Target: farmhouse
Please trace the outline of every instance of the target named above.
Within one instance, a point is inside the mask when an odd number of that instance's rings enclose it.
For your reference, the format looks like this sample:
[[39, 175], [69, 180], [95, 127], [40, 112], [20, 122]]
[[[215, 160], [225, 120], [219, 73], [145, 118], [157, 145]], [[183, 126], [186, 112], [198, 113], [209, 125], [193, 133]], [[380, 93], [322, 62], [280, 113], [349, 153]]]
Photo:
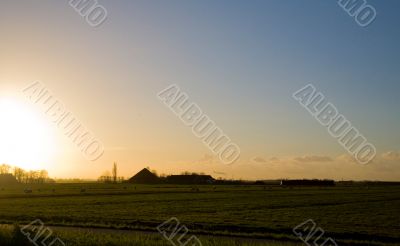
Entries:
[[150, 171], [146, 168], [145, 168], [139, 172], [134, 176], [128, 180], [129, 183], [142, 184], [157, 184], [162, 182], [160, 178], [155, 174]]
[[281, 182], [281, 186], [335, 186], [335, 182], [332, 180], [282, 180]]
[[167, 176], [166, 179], [166, 183], [173, 184], [210, 184], [214, 183], [215, 179], [208, 175], [190, 174], [192, 175], [175, 175]]
[[215, 182], [215, 180], [212, 176], [208, 175], [196, 174], [195, 173], [191, 174], [177, 175], [172, 175], [165, 177], [161, 178], [147, 169], [145, 168], [128, 180], [129, 183], [142, 184], [158, 184], [162, 183], [173, 184], [185, 184], [189, 185], [198, 184], [211, 184]]

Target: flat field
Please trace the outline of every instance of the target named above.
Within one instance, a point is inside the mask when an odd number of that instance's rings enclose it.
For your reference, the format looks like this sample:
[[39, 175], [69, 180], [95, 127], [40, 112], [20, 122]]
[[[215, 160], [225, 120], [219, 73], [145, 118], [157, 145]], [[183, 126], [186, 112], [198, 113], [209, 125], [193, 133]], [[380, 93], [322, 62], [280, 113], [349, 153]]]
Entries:
[[[88, 245], [87, 240], [92, 240], [94, 245], [102, 245], [94, 241], [109, 242], [103, 245], [122, 245], [139, 240], [134, 245], [170, 245], [156, 230], [157, 226], [170, 218], [175, 217], [190, 230], [190, 234], [198, 236], [204, 245], [305, 245], [293, 232], [293, 228], [305, 221], [311, 219], [325, 231], [323, 238], [331, 237], [340, 245], [400, 245], [400, 186], [340, 186], [328, 188], [311, 187], [307, 188], [287, 188], [276, 186], [197, 186], [198, 190], [190, 186], [118, 184], [62, 184], [20, 185], [9, 187], [0, 187], [0, 223], [4, 225], [18, 223], [23, 225], [39, 219], [49, 226], [64, 240], [71, 245]], [[24, 194], [24, 188], [32, 188], [32, 193]]]

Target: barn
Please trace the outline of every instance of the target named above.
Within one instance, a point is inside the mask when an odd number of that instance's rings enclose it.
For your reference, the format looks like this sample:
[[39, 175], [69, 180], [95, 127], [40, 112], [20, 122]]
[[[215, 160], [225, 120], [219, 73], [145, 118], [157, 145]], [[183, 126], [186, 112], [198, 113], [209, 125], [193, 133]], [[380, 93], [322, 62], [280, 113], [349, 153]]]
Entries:
[[208, 175], [190, 174], [192, 175], [171, 175], [166, 178], [166, 183], [173, 184], [211, 184], [215, 182], [215, 179]]
[[335, 186], [335, 182], [332, 180], [316, 180], [318, 179], [313, 180], [309, 180], [303, 179], [305, 180], [282, 180], [281, 182], [281, 186]]
[[146, 168], [143, 169], [127, 181], [130, 183], [139, 184], [157, 184], [162, 182], [160, 178], [155, 174]]

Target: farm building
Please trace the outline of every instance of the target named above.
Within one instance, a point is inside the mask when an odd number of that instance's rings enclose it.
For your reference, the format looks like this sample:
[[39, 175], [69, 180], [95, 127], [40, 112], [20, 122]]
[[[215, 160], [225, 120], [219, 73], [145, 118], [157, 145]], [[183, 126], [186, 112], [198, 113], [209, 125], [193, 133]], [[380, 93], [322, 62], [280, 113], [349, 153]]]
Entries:
[[139, 172], [134, 176], [128, 180], [129, 183], [142, 184], [157, 184], [162, 182], [160, 178], [155, 174], [150, 171], [146, 168], [145, 168]]
[[282, 180], [281, 182], [281, 186], [335, 186], [335, 182], [332, 180]]
[[173, 184], [210, 184], [214, 183], [215, 179], [209, 175], [204, 175], [193, 174], [189, 175], [173, 175], [166, 177], [166, 183]]
[[196, 184], [212, 184], [216, 181], [213, 177], [209, 175], [195, 174], [172, 175], [165, 177], [161, 178], [156, 175], [146, 168], [145, 168], [139, 172], [127, 181], [130, 183], [143, 184], [158, 184], [162, 183], [173, 184], [189, 184], [187, 185]]

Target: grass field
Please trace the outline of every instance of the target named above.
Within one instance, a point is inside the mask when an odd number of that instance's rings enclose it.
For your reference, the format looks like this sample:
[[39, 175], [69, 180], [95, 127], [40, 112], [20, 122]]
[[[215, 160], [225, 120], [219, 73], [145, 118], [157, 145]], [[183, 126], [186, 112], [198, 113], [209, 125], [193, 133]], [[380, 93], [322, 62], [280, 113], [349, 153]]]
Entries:
[[[0, 187], [0, 224], [26, 224], [36, 219], [40, 219], [48, 226], [55, 226], [54, 231], [69, 245], [88, 245], [85, 238], [89, 238], [93, 241], [104, 242], [109, 241], [109, 245], [171, 245], [162, 236], [155, 232], [158, 225], [172, 217], [176, 217], [189, 228], [191, 234], [199, 237], [204, 245], [306, 245], [294, 235], [292, 228], [310, 218], [325, 231], [324, 237], [333, 237], [339, 245], [400, 245], [400, 186], [341, 186], [329, 188], [292, 188], [253, 186], [204, 186], [198, 186], [200, 192], [193, 192], [190, 186], [113, 184], [46, 184], [44, 185], [21, 185], [10, 187]], [[91, 230], [66, 229], [66, 227], [85, 227]], [[119, 229], [104, 234], [101, 228]], [[23, 193], [26, 186], [34, 191], [30, 194]], [[3, 235], [13, 235], [4, 228]], [[123, 233], [133, 229], [136, 233]], [[227, 237], [238, 237], [231, 240]]]

